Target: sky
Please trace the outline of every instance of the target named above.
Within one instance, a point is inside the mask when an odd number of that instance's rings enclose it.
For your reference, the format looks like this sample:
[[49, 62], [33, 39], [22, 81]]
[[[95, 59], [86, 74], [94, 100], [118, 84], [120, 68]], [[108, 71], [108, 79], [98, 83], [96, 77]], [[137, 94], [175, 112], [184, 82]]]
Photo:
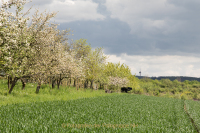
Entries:
[[109, 56], [108, 61], [115, 63], [125, 63], [131, 70], [132, 74], [140, 75], [139, 74], [140, 69], [143, 76], [185, 76], [200, 77], [200, 15], [199, 17], [200, 9], [200, 0], [32, 0], [32, 2], [27, 4], [24, 9], [26, 10], [33, 5], [32, 13], [36, 7], [42, 12], [46, 9], [47, 12], [57, 12], [56, 17], [52, 20], [60, 24], [58, 28], [61, 30], [68, 29], [72, 30], [74, 35], [68, 38], [75, 40], [82, 38], [87, 39], [87, 42], [94, 48], [99, 47], [103, 47], [105, 54]]

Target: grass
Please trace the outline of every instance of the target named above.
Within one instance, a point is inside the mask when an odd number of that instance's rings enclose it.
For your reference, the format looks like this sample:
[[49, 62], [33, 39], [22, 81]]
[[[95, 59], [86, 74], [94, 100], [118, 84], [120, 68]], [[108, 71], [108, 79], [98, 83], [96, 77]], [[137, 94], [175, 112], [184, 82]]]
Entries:
[[139, 95], [121, 94], [123, 95], [108, 95], [103, 97], [89, 98], [84, 98], [75, 100], [63, 101], [55, 101], [39, 102], [24, 104], [16, 104], [1, 106], [0, 111], [1, 112], [0, 117], [0, 131], [9, 132], [153, 132], [151, 133], [158, 132], [174, 132], [178, 133], [185, 132], [190, 132], [188, 133], [196, 132], [190, 120], [184, 111], [184, 100], [155, 97]]
[[40, 90], [39, 94], [37, 94], [35, 93], [37, 84], [33, 84], [31, 83], [27, 84], [25, 90], [21, 90], [21, 84], [19, 81], [16, 85], [11, 94], [8, 94], [8, 90], [7, 88], [6, 81], [4, 80], [0, 80], [0, 85], [1, 83], [0, 90], [0, 106], [9, 104], [24, 103], [40, 102], [49, 101], [53, 101], [62, 100], [66, 101], [74, 99], [85, 98], [102, 96], [111, 95], [121, 95], [119, 94], [107, 94], [103, 91], [105, 90], [97, 90], [99, 91], [88, 89], [86, 90], [80, 89], [77, 91], [75, 87], [69, 87], [61, 86], [59, 90], [57, 89], [52, 89], [48, 86], [50, 85], [42, 85]]
[[199, 131], [200, 131], [200, 102], [199, 101], [195, 101], [187, 100], [185, 102], [186, 106], [186, 110], [187, 109], [190, 116], [194, 121], [195, 124]]

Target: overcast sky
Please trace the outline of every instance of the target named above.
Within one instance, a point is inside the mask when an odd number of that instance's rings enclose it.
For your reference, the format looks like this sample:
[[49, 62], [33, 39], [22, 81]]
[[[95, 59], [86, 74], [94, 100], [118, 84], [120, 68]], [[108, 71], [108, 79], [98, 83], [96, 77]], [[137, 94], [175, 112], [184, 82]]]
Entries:
[[33, 0], [24, 8], [27, 9], [32, 5], [34, 5], [32, 11], [34, 13], [34, 8], [38, 8], [42, 11], [45, 9], [51, 12], [53, 11], [58, 12], [56, 18], [54, 19], [56, 23], [60, 23], [59, 29], [70, 29], [74, 31], [74, 36], [69, 37], [74, 40], [82, 38], [87, 39], [87, 42], [90, 43], [93, 48], [98, 47], [103, 47], [106, 55], [110, 55], [108, 61], [118, 63], [118, 62], [127, 64], [131, 69], [132, 74], [139, 75], [140, 68], [143, 76], [191, 76], [200, 77], [200, 14], [200, 0]]

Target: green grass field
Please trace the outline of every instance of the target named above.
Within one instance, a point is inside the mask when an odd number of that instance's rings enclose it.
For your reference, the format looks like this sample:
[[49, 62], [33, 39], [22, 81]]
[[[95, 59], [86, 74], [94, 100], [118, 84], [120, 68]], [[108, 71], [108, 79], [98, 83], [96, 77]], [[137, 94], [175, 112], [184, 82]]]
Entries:
[[[0, 80], [0, 126], [0, 132], [67, 132], [120, 132], [153, 132], [151, 133], [160, 132], [195, 133], [200, 127], [200, 103], [196, 101], [176, 99], [172, 98], [158, 97], [141, 95], [117, 93], [107, 94], [102, 90], [91, 90], [89, 89], [85, 90], [81, 89], [77, 91], [75, 88], [61, 86], [60, 90], [52, 89], [47, 85], [43, 85], [40, 90], [40, 94], [35, 94], [36, 84], [27, 84], [26, 89], [21, 91], [21, 85], [19, 81], [11, 94], [8, 94], [6, 83], [6, 81]], [[196, 131], [195, 127], [191, 121], [190, 117], [194, 120], [195, 124], [198, 128]], [[184, 104], [189, 114], [189, 117], [184, 109]]]
[[16, 104], [1, 106], [0, 111], [1, 112], [0, 117], [0, 132], [11, 132], [131, 132], [158, 132], [187, 132], [189, 133], [196, 132], [190, 120], [186, 114], [184, 110], [184, 101], [179, 99], [165, 98], [137, 95], [124, 94], [122, 95], [117, 95], [100, 97], [92, 98], [84, 98], [76, 100], [62, 101], [55, 101], [39, 102], [23, 104]]

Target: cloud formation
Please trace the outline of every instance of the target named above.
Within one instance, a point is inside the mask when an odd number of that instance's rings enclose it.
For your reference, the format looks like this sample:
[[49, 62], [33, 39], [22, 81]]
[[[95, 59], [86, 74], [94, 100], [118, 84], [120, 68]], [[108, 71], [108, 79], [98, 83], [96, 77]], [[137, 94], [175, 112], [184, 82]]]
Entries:
[[[200, 37], [199, 39], [200, 33], [200, 25], [199, 27], [200, 18], [196, 16], [200, 10], [200, 2], [193, 0], [188, 1], [170, 0], [147, 0], [149, 1], [143, 0], [122, 0], [124, 1], [116, 0], [114, 1], [110, 0], [106, 0], [106, 4], [107, 10], [111, 11], [111, 18], [119, 19], [121, 21], [125, 22], [129, 25], [131, 29], [130, 34], [137, 37], [137, 43], [129, 44], [129, 48], [133, 47], [136, 45], [140, 45], [139, 42], [145, 41], [145, 45], [150, 49], [145, 51], [150, 54], [149, 55], [165, 53], [164, 54], [178, 55], [182, 55], [185, 53], [189, 53], [193, 54], [199, 52], [195, 49], [199, 48]], [[137, 49], [142, 52], [144, 49]], [[131, 54], [130, 52], [127, 54]]]
[[200, 77], [200, 58], [189, 56], [144, 56], [139, 56], [123, 54], [120, 56], [112, 55], [108, 55], [109, 57], [108, 61], [110, 61], [116, 63], [124, 63], [128, 65], [131, 69], [132, 74], [134, 74], [139, 75], [140, 68], [142, 72], [142, 76], [191, 76]]

